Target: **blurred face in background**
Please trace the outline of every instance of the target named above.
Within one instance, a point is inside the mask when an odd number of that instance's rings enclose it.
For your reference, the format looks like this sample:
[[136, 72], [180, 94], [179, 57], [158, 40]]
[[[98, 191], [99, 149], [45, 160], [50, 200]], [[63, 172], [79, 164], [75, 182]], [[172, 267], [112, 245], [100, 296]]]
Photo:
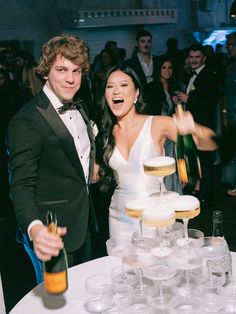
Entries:
[[150, 54], [152, 43], [152, 38], [149, 36], [142, 36], [144, 37], [140, 37], [137, 43], [138, 45], [138, 51], [142, 54]]
[[171, 62], [169, 61], [165, 61], [162, 66], [161, 68], [160, 75], [161, 79], [167, 80], [170, 79], [173, 73], [173, 67]]
[[206, 58], [204, 54], [200, 51], [199, 50], [195, 51], [193, 51], [191, 50], [188, 57], [191, 70], [195, 70], [201, 67], [205, 62]]
[[234, 38], [232, 36], [231, 38], [227, 38], [227, 44], [226, 42], [227, 49], [231, 57], [232, 57], [236, 58], [236, 43]]

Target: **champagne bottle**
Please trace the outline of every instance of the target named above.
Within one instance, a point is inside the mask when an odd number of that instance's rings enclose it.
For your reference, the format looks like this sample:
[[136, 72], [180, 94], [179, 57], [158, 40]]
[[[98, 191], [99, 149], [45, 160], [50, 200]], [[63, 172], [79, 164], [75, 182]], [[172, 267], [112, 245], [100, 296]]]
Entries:
[[[226, 242], [226, 250], [225, 254], [219, 261], [214, 264], [214, 261], [212, 264], [212, 271], [218, 273], [216, 272], [220, 272], [220, 268], [224, 273], [224, 275], [232, 275], [232, 259], [231, 254], [228, 246]], [[223, 219], [222, 212], [219, 210], [215, 210], [217, 211], [213, 211], [213, 236], [216, 237], [220, 237], [224, 238], [223, 229]]]
[[[176, 145], [176, 150], [177, 166], [179, 178], [181, 183], [188, 184], [195, 186], [196, 182], [201, 178], [201, 169], [200, 164], [197, 147], [196, 146], [191, 134], [181, 135], [183, 134], [178, 134]], [[178, 103], [176, 106], [176, 113], [180, 116], [183, 112], [182, 104]]]
[[[67, 271], [68, 265], [66, 252], [64, 248], [62, 248], [57, 257], [53, 257], [48, 261], [44, 262], [44, 286], [46, 291], [51, 294], [60, 294], [67, 290], [68, 286]], [[56, 214], [51, 211], [47, 211], [47, 222], [48, 230], [56, 235], [57, 231], [57, 221]]]

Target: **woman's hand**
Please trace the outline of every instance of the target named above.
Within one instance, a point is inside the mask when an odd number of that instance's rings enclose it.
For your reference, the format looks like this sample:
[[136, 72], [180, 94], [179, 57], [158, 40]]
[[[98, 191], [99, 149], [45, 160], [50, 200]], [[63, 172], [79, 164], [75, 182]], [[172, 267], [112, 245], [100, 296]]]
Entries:
[[196, 133], [196, 126], [192, 115], [189, 111], [185, 111], [180, 114], [174, 114], [173, 116], [173, 120], [177, 128], [179, 133], [184, 135], [185, 134], [192, 134]]

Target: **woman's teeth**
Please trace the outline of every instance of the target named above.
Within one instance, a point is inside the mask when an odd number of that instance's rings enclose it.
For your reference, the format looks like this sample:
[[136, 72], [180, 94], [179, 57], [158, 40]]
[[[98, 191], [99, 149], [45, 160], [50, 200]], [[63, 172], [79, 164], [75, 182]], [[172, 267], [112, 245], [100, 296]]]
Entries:
[[113, 101], [114, 104], [123, 103], [124, 101], [124, 99], [120, 98], [117, 98], [113, 99]]

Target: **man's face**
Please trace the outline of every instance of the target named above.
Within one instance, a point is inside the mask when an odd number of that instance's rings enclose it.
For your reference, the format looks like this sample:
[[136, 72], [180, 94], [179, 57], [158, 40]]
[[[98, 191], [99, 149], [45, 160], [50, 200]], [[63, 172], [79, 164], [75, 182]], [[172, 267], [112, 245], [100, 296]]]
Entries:
[[227, 42], [226, 45], [229, 53], [231, 57], [236, 57], [236, 46], [235, 39], [233, 38], [227, 38]]
[[149, 36], [143, 36], [145, 37], [140, 37], [137, 43], [138, 45], [138, 49], [141, 54], [149, 54], [151, 49], [152, 43], [152, 38]]
[[81, 84], [82, 71], [81, 66], [75, 64], [69, 60], [60, 55], [58, 55], [55, 61], [50, 70], [49, 74], [45, 78], [47, 87], [59, 98], [61, 102], [68, 102], [72, 101], [74, 96], [79, 89]]
[[189, 63], [191, 70], [195, 70], [202, 66], [205, 62], [206, 58], [201, 51], [190, 51], [189, 53], [188, 60], [189, 58]]

